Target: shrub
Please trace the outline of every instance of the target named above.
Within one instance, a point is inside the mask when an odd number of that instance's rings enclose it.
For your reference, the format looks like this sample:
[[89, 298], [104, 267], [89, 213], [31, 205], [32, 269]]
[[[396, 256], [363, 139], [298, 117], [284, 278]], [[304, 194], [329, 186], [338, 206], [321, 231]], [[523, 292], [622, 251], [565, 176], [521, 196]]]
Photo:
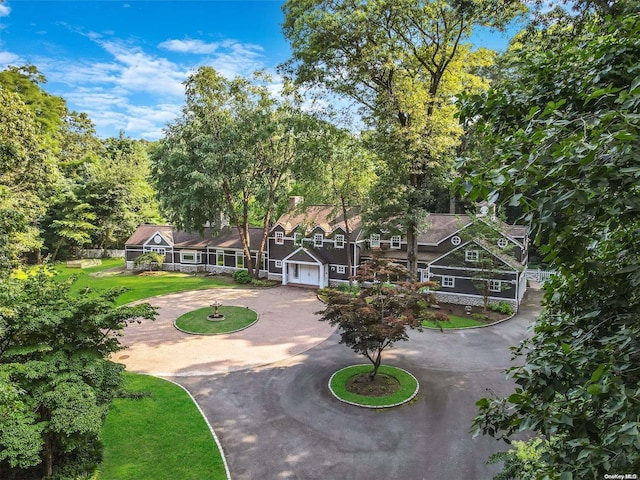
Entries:
[[485, 322], [489, 320], [489, 319], [488, 315], [481, 313], [475, 313], [471, 314], [471, 316], [474, 320], [482, 322]]
[[252, 278], [250, 274], [245, 270], [236, 270], [232, 275], [235, 281], [240, 284], [247, 284], [252, 282]]
[[339, 283], [335, 288], [339, 291], [345, 293], [350, 293], [356, 295], [360, 292], [360, 287], [359, 285], [354, 283], [355, 284], [350, 285], [347, 283]]
[[497, 312], [508, 315], [512, 315], [513, 313], [512, 305], [507, 302], [503, 301], [500, 302], [496, 304], [494, 303], [488, 305], [488, 308], [492, 311]]

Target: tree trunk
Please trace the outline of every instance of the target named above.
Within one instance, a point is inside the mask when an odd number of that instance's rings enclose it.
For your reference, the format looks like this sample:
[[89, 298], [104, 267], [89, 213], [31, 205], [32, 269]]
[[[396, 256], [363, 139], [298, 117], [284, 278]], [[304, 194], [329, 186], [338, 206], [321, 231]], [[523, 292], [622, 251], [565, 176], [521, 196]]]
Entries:
[[412, 223], [408, 226], [407, 233], [407, 268], [410, 279], [414, 283], [417, 279], [417, 275], [418, 267], [417, 262], [418, 240], [417, 229], [416, 225]]
[[351, 287], [353, 283], [352, 281], [353, 271], [352, 273], [353, 264], [351, 256], [351, 243], [350, 230], [347, 213], [347, 208], [345, 196], [341, 194], [341, 201], [343, 220], [345, 228], [345, 235], [347, 254], [347, 269], [349, 276], [349, 286]]
[[44, 434], [44, 446], [45, 448], [43, 462], [43, 474], [45, 478], [49, 478], [52, 476], [53, 462], [53, 439], [51, 438], [51, 434]]
[[378, 370], [381, 363], [381, 353], [383, 353], [379, 350], [378, 349], [377, 354], [375, 360], [371, 363], [373, 363], [373, 370], [369, 373], [369, 377], [370, 381], [374, 380], [376, 375], [377, 375]]

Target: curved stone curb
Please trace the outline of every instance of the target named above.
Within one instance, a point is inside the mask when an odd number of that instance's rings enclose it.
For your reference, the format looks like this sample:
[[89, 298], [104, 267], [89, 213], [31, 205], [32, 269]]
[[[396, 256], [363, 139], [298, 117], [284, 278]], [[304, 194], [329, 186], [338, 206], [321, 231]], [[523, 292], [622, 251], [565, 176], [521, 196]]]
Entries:
[[216, 333], [200, 333], [187, 331], [178, 327], [176, 323], [177, 319], [173, 320], [173, 325], [177, 330], [181, 332], [189, 335], [202, 336], [213, 336], [226, 335], [236, 333], [247, 329], [256, 324], [260, 318], [260, 314], [254, 311], [256, 314], [256, 320], [249, 324], [239, 329], [231, 331]]
[[408, 403], [416, 397], [420, 387], [419, 382], [416, 377], [409, 372], [401, 368], [393, 366], [393, 368], [401, 371], [407, 374], [416, 381], [416, 388], [412, 395], [403, 401], [392, 404], [382, 405], [375, 405], [375, 406], [358, 403], [343, 399], [337, 395], [331, 387], [331, 383], [335, 375], [342, 371], [357, 366], [366, 365], [368, 364], [361, 364], [357, 365], [351, 365], [343, 368], [333, 373], [329, 380], [328, 385], [329, 390], [334, 397], [335, 398], [340, 401], [347, 404], [364, 408], [373, 409], [378, 409], [393, 408]]
[[230, 472], [226, 458], [221, 443], [218, 438], [214, 430], [204, 412], [198, 403], [193, 396], [185, 387], [174, 381], [166, 378], [162, 379], [168, 381], [184, 390], [193, 402], [204, 420], [212, 435], [218, 449], [223, 462], [224, 467], [226, 475], [226, 480], [231, 480]]
[[436, 330], [442, 333], [449, 331], [471, 330], [476, 329], [482, 329], [495, 326], [510, 320], [516, 316], [517, 312], [510, 316], [492, 323], [484, 325], [473, 326], [467, 327], [463, 327], [443, 328], [442, 330], [436, 327], [429, 327], [423, 326], [422, 328], [429, 330]]

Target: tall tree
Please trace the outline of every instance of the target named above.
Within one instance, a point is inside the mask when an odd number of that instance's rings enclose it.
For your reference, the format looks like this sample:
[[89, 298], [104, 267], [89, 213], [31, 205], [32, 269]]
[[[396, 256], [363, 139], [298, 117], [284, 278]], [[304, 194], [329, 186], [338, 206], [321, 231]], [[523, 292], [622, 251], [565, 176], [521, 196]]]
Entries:
[[113, 291], [96, 296], [85, 294], [73, 298], [69, 293], [70, 282], [62, 283], [55, 280], [49, 271], [41, 271], [22, 280], [13, 278], [2, 280], [0, 293], [0, 470], [9, 474], [41, 465], [43, 476], [48, 478], [67, 467], [76, 472], [89, 470], [99, 462], [99, 439], [101, 426], [110, 401], [121, 385], [120, 373], [124, 367], [108, 360], [109, 355], [121, 348], [117, 338], [128, 323], [140, 318], [153, 319], [156, 311], [147, 304], [114, 308], [112, 303], [122, 291]]
[[385, 219], [393, 219], [394, 228], [399, 225], [407, 234], [409, 271], [415, 279], [417, 272], [417, 235], [432, 201], [433, 191], [446, 181], [453, 169], [453, 156], [461, 131], [455, 118], [456, 110], [452, 98], [464, 89], [475, 89], [483, 83], [474, 70], [490, 61], [492, 56], [484, 50], [472, 51], [465, 43], [476, 26], [501, 28], [523, 9], [520, 1], [441, 1], [417, 2], [410, 0], [379, 0], [364, 2], [349, 0], [288, 0], [283, 7], [285, 14], [284, 33], [293, 47], [293, 58], [287, 68], [300, 82], [322, 86], [356, 101], [360, 105], [364, 119], [373, 131], [369, 138], [372, 146], [388, 164], [382, 188], [385, 193], [384, 214], [376, 217], [381, 226]]
[[640, 147], [640, 18], [637, 2], [621, 2], [589, 3], [580, 16], [557, 19], [544, 31], [534, 30], [514, 45], [505, 65], [508, 69], [485, 96], [469, 99], [464, 113], [475, 122], [477, 154], [466, 162], [473, 196], [491, 196], [522, 207], [535, 229], [548, 231], [548, 242], [541, 246], [547, 261], [562, 274], [547, 287], [545, 313], [536, 324], [534, 335], [515, 351], [525, 363], [509, 371], [517, 384], [517, 391], [506, 398], [480, 399], [480, 413], [473, 424], [477, 430], [507, 440], [522, 430], [532, 430], [546, 441], [537, 443], [537, 477], [560, 478], [601, 478], [612, 472], [637, 472], [640, 467], [639, 421], [640, 347], [640, 192], [638, 184]]
[[[238, 78], [227, 80], [210, 67], [202, 67], [186, 81], [186, 104], [181, 118], [169, 126], [154, 155], [154, 173], [163, 204], [177, 224], [191, 230], [201, 231], [206, 223], [217, 225], [222, 215], [229, 219], [237, 230], [242, 241], [246, 267], [257, 279], [274, 208], [282, 197], [288, 195], [290, 175], [297, 162], [297, 137], [309, 126], [300, 112], [300, 100], [287, 85], [280, 100], [271, 94], [268, 86], [269, 78], [257, 73], [253, 80]], [[251, 208], [255, 201], [261, 206], [263, 234], [258, 247], [250, 245], [249, 229], [251, 217]], [[256, 248], [258, 252], [256, 266], [251, 262], [251, 248]]]

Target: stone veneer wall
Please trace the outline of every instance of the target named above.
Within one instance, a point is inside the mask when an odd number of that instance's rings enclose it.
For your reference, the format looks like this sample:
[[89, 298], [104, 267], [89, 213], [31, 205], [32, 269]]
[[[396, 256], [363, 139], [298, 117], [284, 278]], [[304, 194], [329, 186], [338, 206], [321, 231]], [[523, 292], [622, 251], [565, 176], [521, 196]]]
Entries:
[[[485, 300], [480, 296], [467, 296], [452, 294], [443, 294], [438, 292], [434, 292], [439, 303], [448, 303], [462, 305], [479, 306], [483, 306]], [[497, 303], [501, 301], [509, 303], [516, 312], [518, 309], [517, 301], [510, 299], [498, 299], [490, 298], [488, 303]]]

